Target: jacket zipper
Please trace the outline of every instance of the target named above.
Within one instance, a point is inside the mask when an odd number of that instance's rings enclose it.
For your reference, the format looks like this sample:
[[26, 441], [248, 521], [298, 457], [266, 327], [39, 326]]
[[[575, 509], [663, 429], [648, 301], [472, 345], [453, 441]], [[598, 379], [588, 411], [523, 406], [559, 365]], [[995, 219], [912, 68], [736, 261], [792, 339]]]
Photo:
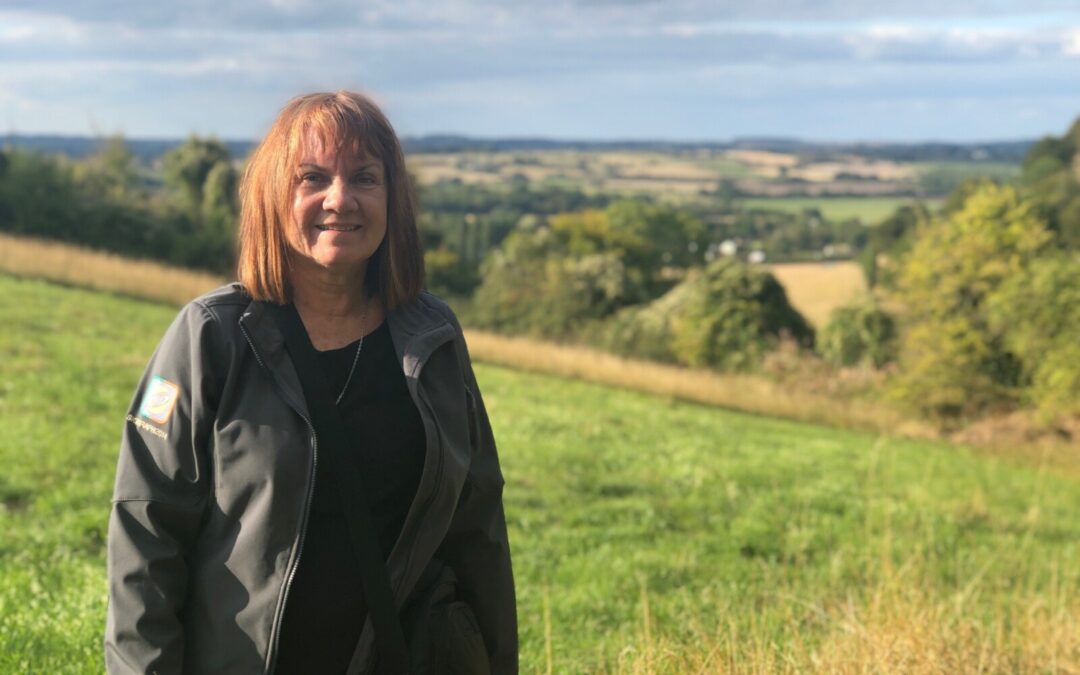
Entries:
[[[438, 419], [426, 398], [421, 396], [421, 392], [419, 388], [420, 373], [427, 360], [424, 360], [415, 371], [413, 375], [417, 382], [417, 397], [414, 402], [419, 410], [423, 407], [431, 421], [436, 431], [436, 443], [439, 443], [440, 436], [438, 423]], [[435, 475], [432, 489], [420, 507], [421, 512], [426, 510], [434, 500], [442, 479], [444, 461], [441, 445], [436, 450], [436, 458]], [[412, 567], [415, 548], [410, 546], [404, 567], [404, 573], [400, 575], [393, 588], [395, 596], [400, 595], [402, 585], [408, 576], [408, 570]], [[422, 417], [425, 412], [421, 412]]]
[[[309, 518], [310, 506], [314, 490], [317, 464], [317, 435], [313, 424], [306, 414], [305, 414], [289, 401], [288, 397], [283, 397], [290, 406], [304, 419], [310, 431], [312, 452], [312, 461], [309, 473], [308, 489], [305, 498], [297, 546], [297, 552], [291, 568], [287, 572], [284, 584], [282, 601], [272, 623], [272, 638], [269, 663], [266, 673], [274, 673], [280, 637], [280, 629], [288, 597], [288, 593], [295, 576], [303, 551], [303, 547]], [[268, 368], [261, 358], [245, 326], [240, 322], [240, 327], [259, 365], [269, 372]]]
[[[271, 675], [275, 669], [281, 624], [290, 586], [295, 576], [302, 553], [314, 487], [317, 458], [317, 435], [313, 424], [308, 417], [289, 401], [286, 395], [285, 400], [307, 423], [312, 438], [312, 461], [309, 486], [305, 500], [297, 553], [291, 569], [287, 572], [282, 603], [272, 625], [272, 638], [269, 666], [265, 672]], [[434, 500], [442, 477], [444, 460], [442, 451], [436, 451], [436, 471], [432, 491], [426, 498], [421, 508], [426, 509]], [[404, 568], [405, 572], [394, 585], [393, 590], [395, 596], [400, 594], [401, 587], [413, 562], [415, 547], [410, 547]], [[268, 371], [270, 370], [262, 360], [245, 326], [240, 322], [240, 327], [259, 365]], [[418, 387], [416, 404], [423, 404], [434, 427], [438, 432], [438, 420], [427, 400], [421, 397]], [[426, 359], [415, 371], [414, 376], [417, 382]], [[472, 391], [465, 384], [468, 395]]]

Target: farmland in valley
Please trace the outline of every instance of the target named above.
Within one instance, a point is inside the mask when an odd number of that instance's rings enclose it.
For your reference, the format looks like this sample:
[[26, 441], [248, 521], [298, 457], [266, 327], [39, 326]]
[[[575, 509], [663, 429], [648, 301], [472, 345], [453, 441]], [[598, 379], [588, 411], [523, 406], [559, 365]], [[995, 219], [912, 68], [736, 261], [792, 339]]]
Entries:
[[692, 194], [716, 191], [724, 180], [747, 197], [791, 198], [806, 197], [822, 200], [844, 197], [855, 199], [877, 197], [936, 197], [945, 193], [960, 180], [980, 176], [1011, 178], [1019, 171], [1016, 165], [1000, 162], [956, 161], [905, 161], [874, 158], [848, 152], [806, 154], [744, 149], [701, 148], [664, 151], [651, 150], [580, 150], [576, 149], [432, 152], [410, 154], [409, 163], [422, 185], [449, 181], [508, 185], [516, 180], [539, 184], [558, 184], [598, 192], [621, 193]]

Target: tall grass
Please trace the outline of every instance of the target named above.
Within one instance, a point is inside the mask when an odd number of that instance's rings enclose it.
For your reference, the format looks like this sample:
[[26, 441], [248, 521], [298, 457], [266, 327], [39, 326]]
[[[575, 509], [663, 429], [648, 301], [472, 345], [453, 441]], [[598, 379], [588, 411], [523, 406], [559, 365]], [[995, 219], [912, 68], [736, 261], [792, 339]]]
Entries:
[[145, 260], [137, 260], [57, 242], [0, 233], [0, 270], [17, 276], [46, 279], [64, 284], [111, 292], [131, 297], [154, 300], [180, 305], [224, 283], [223, 279], [213, 275]]
[[[1054, 598], [1031, 594], [1018, 598], [986, 621], [971, 612], [961, 597], [941, 598], [928, 593], [922, 580], [895, 573], [863, 599], [853, 599], [832, 607], [810, 607], [801, 612], [792, 612], [783, 628], [786, 640], [780, 645], [764, 631], [748, 630], [732, 618], [711, 633], [694, 620], [654, 638], [650, 636], [647, 596], [642, 599], [641, 641], [626, 646], [608, 671], [611, 675], [708, 674], [888, 673], [919, 675], [962, 673], [1080, 673], [1080, 602], [1075, 589], [1058, 588]], [[807, 614], [824, 627], [822, 636], [812, 637], [806, 629]]]
[[471, 352], [477, 360], [521, 370], [551, 374], [650, 393], [674, 399], [724, 407], [730, 409], [828, 425], [928, 438], [934, 434], [931, 428], [904, 417], [893, 409], [871, 401], [853, 400], [840, 403], [833, 397], [804, 391], [755, 375], [727, 374], [624, 358], [586, 347], [560, 345], [522, 337], [512, 337], [468, 329], [466, 336]]

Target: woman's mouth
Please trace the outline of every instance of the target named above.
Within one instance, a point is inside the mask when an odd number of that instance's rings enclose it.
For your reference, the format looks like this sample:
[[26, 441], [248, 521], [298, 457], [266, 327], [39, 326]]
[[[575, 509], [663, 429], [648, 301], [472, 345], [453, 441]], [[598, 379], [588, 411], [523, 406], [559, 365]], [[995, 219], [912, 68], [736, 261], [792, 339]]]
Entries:
[[327, 224], [315, 225], [316, 229], [323, 231], [350, 232], [360, 229], [360, 224], [338, 224]]

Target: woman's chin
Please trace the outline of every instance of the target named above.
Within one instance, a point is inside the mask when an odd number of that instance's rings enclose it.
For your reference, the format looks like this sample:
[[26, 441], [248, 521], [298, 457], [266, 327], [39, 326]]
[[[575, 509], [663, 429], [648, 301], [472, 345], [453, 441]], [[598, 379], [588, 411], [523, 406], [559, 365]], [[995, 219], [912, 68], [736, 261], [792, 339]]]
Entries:
[[366, 269], [368, 258], [362, 258], [355, 256], [326, 256], [315, 261], [325, 269], [332, 272], [345, 274], [348, 273], [361, 273]]
[[364, 256], [354, 251], [330, 250], [314, 250], [308, 255], [300, 256], [300, 265], [312, 271], [322, 271], [337, 274], [363, 273], [371, 256]]

